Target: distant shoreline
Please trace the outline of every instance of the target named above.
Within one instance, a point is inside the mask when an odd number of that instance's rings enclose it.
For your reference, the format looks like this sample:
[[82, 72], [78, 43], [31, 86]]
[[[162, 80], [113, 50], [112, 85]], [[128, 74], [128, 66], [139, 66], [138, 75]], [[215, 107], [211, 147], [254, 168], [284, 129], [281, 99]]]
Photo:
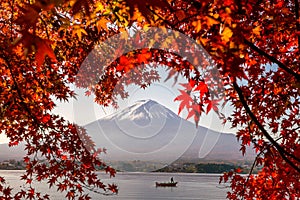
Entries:
[[[114, 168], [118, 172], [149, 172], [172, 173], [201, 173], [218, 174], [222, 174], [225, 172], [233, 171], [239, 168], [240, 173], [248, 173], [250, 170], [250, 163], [227, 163], [217, 162], [211, 161], [207, 163], [198, 162], [178, 161], [174, 163], [166, 165], [162, 163], [147, 161], [118, 161], [116, 162], [108, 162], [107, 164]], [[7, 161], [0, 162], [0, 170], [26, 170], [26, 165], [23, 161], [9, 160]], [[97, 171], [103, 171], [100, 167]], [[256, 173], [258, 169], [256, 169], [252, 172]]]

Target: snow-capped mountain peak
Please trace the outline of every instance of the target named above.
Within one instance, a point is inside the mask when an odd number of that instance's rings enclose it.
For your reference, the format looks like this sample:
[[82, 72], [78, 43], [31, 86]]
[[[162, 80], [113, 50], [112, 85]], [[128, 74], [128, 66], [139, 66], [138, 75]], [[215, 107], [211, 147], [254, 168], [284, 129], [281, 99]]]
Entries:
[[204, 127], [198, 126], [186, 120], [181, 118], [176, 114], [164, 106], [153, 100], [141, 100], [134, 103], [134, 104], [111, 115], [93, 122], [85, 126], [85, 127], [97, 146], [107, 148], [109, 152], [109, 159], [114, 160], [162, 160], [165, 162], [170, 163], [176, 160], [181, 156], [201, 159], [208, 156], [211, 160], [216, 159], [220, 160], [225, 159], [242, 159], [239, 152], [240, 146], [233, 134], [223, 134]]
[[165, 107], [153, 100], [149, 99], [145, 100], [140, 100], [136, 102], [132, 105], [126, 108], [106, 117], [102, 118], [103, 119], [110, 120], [114, 119], [115, 120], [132, 120], [134, 121], [149, 120], [161, 118], [167, 118], [174, 119], [179, 118], [174, 112]]

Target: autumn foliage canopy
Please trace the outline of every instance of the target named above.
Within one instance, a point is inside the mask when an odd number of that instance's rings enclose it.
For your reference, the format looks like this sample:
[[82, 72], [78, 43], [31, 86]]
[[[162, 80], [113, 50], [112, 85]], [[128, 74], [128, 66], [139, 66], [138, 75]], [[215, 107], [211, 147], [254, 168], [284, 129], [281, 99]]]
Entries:
[[[242, 176], [238, 175], [239, 170], [227, 173], [221, 177], [220, 182], [229, 182], [231, 187], [227, 197], [231, 199], [300, 199], [300, 113], [300, 64], [300, 24], [298, 0], [249, 0], [245, 1], [231, 0], [155, 0], [148, 1], [132, 0], [115, 0], [111, 1], [99, 0], [1, 0], [0, 19], [0, 129], [10, 140], [11, 147], [22, 142], [26, 143], [26, 173], [20, 178], [26, 182], [27, 187], [14, 192], [0, 176], [0, 199], [47, 199], [49, 195], [39, 193], [31, 184], [35, 182], [46, 181], [50, 187], [56, 185], [59, 191], [66, 191], [67, 199], [89, 199], [85, 189], [106, 193], [117, 193], [117, 186], [103, 183], [95, 173], [96, 169], [103, 168], [110, 176], [115, 176], [115, 171], [104, 163], [98, 155], [103, 153], [103, 149], [95, 149], [94, 145], [83, 129], [51, 112], [58, 100], [66, 101], [77, 96], [71, 88], [72, 83], [85, 90], [87, 95], [94, 93], [96, 102], [102, 105], [117, 105], [117, 97], [126, 98], [128, 94], [121, 87], [132, 83], [131, 78], [135, 77], [135, 83], [144, 89], [160, 78], [153, 63], [168, 67], [169, 79], [182, 74], [187, 80], [176, 100], [180, 102], [179, 112], [185, 108], [188, 112], [188, 118], [193, 118], [197, 125], [201, 115], [216, 111], [223, 120], [239, 130], [236, 134], [241, 143], [241, 154], [245, 153], [246, 147], [252, 145], [258, 154], [253, 166], [261, 166], [259, 173]], [[183, 58], [170, 51], [149, 48], [137, 49], [122, 55], [109, 64], [97, 79], [97, 83], [93, 85], [85, 84], [84, 79], [91, 76], [77, 76], [82, 63], [96, 45], [112, 36], [130, 29], [132, 34], [137, 30], [147, 31], [151, 27], [177, 31], [191, 38], [204, 48], [211, 58], [220, 76], [218, 77], [224, 87], [222, 94], [212, 93], [210, 89], [210, 80], [204, 79], [199, 67], [205, 68], [210, 66], [204, 61], [194, 61], [200, 66], [195, 66]], [[235, 110], [228, 116], [217, 109], [222, 103], [231, 105]], [[134, 37], [137, 44], [143, 44], [143, 34], [138, 34]], [[176, 47], [187, 51], [194, 51], [189, 45]], [[168, 43], [167, 38], [161, 39], [158, 34], [155, 42]], [[86, 72], [95, 76], [99, 75], [98, 71]], [[136, 66], [146, 64], [146, 68], [140, 69]], [[41, 155], [48, 162], [40, 162]], [[121, 78], [122, 83], [115, 88]]]

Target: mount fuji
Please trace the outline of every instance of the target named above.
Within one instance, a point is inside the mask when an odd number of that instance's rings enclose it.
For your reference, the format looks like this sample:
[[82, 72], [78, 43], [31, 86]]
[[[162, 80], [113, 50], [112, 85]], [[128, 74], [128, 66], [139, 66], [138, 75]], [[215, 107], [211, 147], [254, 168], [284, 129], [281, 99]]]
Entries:
[[[152, 100], [141, 100], [128, 107], [113, 114], [100, 119], [86, 125], [85, 128], [94, 141], [97, 147], [106, 148], [108, 153], [100, 157], [108, 161], [131, 161], [135, 160], [148, 161], [157, 161], [165, 163], [171, 163], [179, 159], [193, 160], [222, 161], [234, 161], [253, 160], [255, 156], [254, 152], [248, 149], [245, 157], [241, 156], [240, 146], [234, 134], [220, 133], [200, 126], [196, 129], [196, 125], [182, 118], [164, 106]], [[7, 159], [13, 159], [20, 160], [24, 155], [24, 145], [9, 148], [7, 144], [0, 144], [0, 161]]]
[[107, 155], [104, 155], [104, 159], [115, 161], [137, 160], [150, 161], [162, 161], [170, 163], [180, 158], [212, 160], [253, 160], [255, 155], [251, 150], [244, 158], [239, 151], [240, 145], [233, 134], [220, 133], [201, 126], [197, 128], [194, 124], [182, 118], [167, 108], [153, 100], [141, 100], [128, 107], [115, 113], [88, 124], [85, 127], [88, 133], [94, 141], [97, 147], [105, 147], [108, 151]]

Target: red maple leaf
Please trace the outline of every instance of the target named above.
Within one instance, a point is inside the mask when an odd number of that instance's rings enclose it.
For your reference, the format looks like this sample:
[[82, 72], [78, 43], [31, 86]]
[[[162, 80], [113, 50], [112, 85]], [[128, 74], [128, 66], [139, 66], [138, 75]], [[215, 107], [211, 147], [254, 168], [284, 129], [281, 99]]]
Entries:
[[179, 115], [184, 108], [190, 108], [191, 101], [192, 103], [193, 101], [193, 100], [190, 95], [189, 93], [188, 93], [184, 90], [179, 90], [181, 94], [182, 95], [177, 96], [174, 100], [175, 101], [181, 101], [179, 108], [178, 115]]
[[204, 94], [208, 93], [208, 89], [207, 85], [203, 82], [198, 82], [198, 84], [194, 90], [195, 91], [199, 91], [200, 93], [200, 97], [202, 100], [202, 98]]

